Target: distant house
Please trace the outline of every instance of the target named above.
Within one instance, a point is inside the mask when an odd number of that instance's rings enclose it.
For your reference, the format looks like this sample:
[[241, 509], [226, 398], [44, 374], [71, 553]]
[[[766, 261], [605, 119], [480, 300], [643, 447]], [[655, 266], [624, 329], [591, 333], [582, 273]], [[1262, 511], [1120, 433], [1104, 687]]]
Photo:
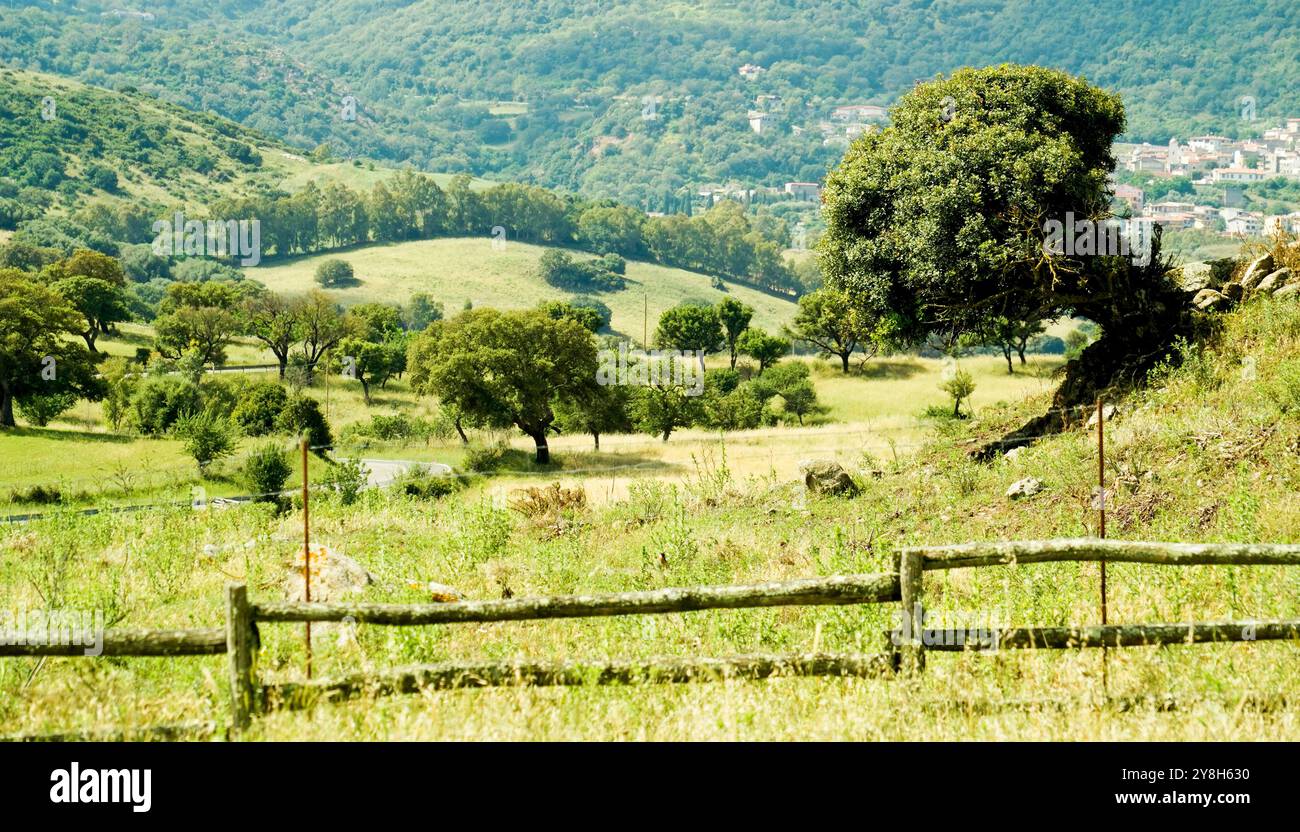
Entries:
[[752, 80], [756, 78], [762, 73], [766, 71], [764, 67], [753, 64], [746, 64], [738, 68], [738, 74], [748, 80]]
[[1216, 153], [1226, 149], [1233, 144], [1233, 140], [1229, 138], [1221, 136], [1206, 135], [1189, 138], [1188, 143], [1189, 147], [1193, 150], [1211, 152]]
[[1195, 207], [1193, 203], [1187, 202], [1166, 201], [1150, 204], [1148, 214], [1154, 217], [1158, 217], [1163, 215], [1182, 214], [1191, 214]]
[[1211, 171], [1211, 181], [1215, 183], [1230, 182], [1252, 182], [1261, 181], [1266, 178], [1266, 173], [1257, 169], [1233, 166], [1222, 168], [1217, 168]]
[[1134, 216], [1140, 215], [1143, 211], [1144, 199], [1144, 191], [1136, 187], [1124, 184], [1119, 184], [1114, 187], [1114, 198], [1128, 205], [1131, 211]]
[[1164, 147], [1158, 147], [1148, 144], [1143, 144], [1133, 149], [1125, 161], [1126, 170], [1136, 172], [1166, 173], [1168, 149]]
[[859, 122], [879, 120], [884, 120], [887, 116], [886, 108], [876, 105], [860, 104], [837, 107], [833, 110], [831, 115], [832, 119], [847, 122]]
[[1226, 221], [1226, 229], [1228, 233], [1244, 236], [1257, 236], [1263, 231], [1263, 221], [1259, 215], [1242, 212]]
[[820, 196], [820, 187], [818, 183], [812, 182], [788, 182], [784, 184], [784, 192], [792, 196], [794, 199], [802, 201], [818, 201]]
[[766, 113], [754, 111], [750, 111], [748, 115], [748, 120], [750, 128], [757, 134], [762, 134], [766, 128], [770, 125], [770, 116]]

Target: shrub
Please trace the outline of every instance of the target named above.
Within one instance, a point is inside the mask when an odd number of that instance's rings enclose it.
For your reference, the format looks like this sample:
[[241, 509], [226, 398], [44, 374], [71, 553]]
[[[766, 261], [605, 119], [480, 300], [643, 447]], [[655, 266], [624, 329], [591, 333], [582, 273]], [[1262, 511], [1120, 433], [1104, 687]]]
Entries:
[[975, 383], [970, 373], [958, 368], [951, 376], [941, 383], [940, 388], [953, 399], [954, 405], [952, 414], [954, 418], [961, 418], [960, 405], [972, 395], [975, 389]]
[[255, 448], [243, 464], [243, 477], [246, 484], [252, 491], [258, 501], [276, 501], [293, 471], [288, 452], [273, 443], [266, 443]]
[[464, 487], [466, 480], [460, 475], [435, 473], [429, 466], [420, 465], [412, 467], [396, 478], [390, 487], [393, 492], [420, 499], [437, 499], [455, 493]]
[[138, 387], [131, 400], [131, 415], [135, 428], [147, 435], [160, 435], [167, 432], [184, 413], [196, 412], [201, 409], [201, 395], [198, 386], [179, 378], [171, 377], [156, 377], [147, 379]]
[[196, 461], [201, 469], [205, 468], [210, 462], [228, 455], [233, 451], [234, 442], [229, 422], [208, 410], [196, 413], [187, 413], [179, 418], [173, 427], [173, 434], [183, 441], [184, 448]]
[[277, 417], [275, 427], [277, 431], [297, 436], [306, 433], [310, 446], [318, 449], [332, 445], [333, 440], [331, 431], [317, 400], [304, 395], [296, 395], [289, 398]]
[[337, 494], [343, 505], [351, 505], [355, 502], [368, 480], [367, 470], [359, 459], [352, 458], [344, 460], [336, 460], [325, 473], [320, 481], [325, 488]]
[[567, 253], [556, 251], [548, 251], [539, 259], [538, 273], [547, 284], [571, 292], [600, 291], [616, 291], [625, 287], [625, 280], [622, 274], [610, 270], [607, 266], [621, 267], [622, 258], [618, 258], [618, 263], [607, 261], [603, 258], [582, 262], [575, 262]]
[[568, 512], [585, 509], [587, 505], [585, 491], [580, 488], [564, 488], [558, 481], [544, 487], [531, 487], [522, 489], [520, 496], [510, 502], [510, 508], [529, 518], [552, 517]]
[[626, 269], [626, 262], [623, 257], [615, 253], [608, 253], [598, 258], [595, 262], [606, 271], [618, 275], [625, 275]]
[[477, 472], [490, 471], [500, 466], [505, 460], [510, 447], [504, 442], [496, 442], [489, 444], [483, 444], [473, 443], [464, 449], [463, 464], [467, 470]]
[[57, 393], [59, 394], [26, 396], [17, 400], [17, 409], [26, 421], [35, 426], [44, 427], [57, 416], [71, 408], [77, 400], [77, 396], [72, 393]]
[[277, 419], [288, 403], [288, 393], [279, 383], [263, 381], [255, 384], [245, 392], [231, 413], [232, 422], [248, 436], [262, 436], [274, 431]]
[[9, 501], [16, 503], [53, 504], [62, 501], [62, 491], [57, 487], [38, 484], [24, 489], [14, 489], [9, 496]]
[[331, 258], [322, 262], [315, 270], [315, 281], [324, 288], [336, 288], [350, 285], [356, 282], [352, 265], [343, 260], [335, 258]]

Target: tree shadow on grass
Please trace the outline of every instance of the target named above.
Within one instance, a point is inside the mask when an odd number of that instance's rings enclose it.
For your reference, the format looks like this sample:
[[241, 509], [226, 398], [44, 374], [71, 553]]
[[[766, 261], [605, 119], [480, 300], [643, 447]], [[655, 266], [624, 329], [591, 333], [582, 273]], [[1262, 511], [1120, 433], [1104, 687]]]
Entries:
[[898, 380], [907, 379], [928, 372], [929, 368], [917, 358], [908, 356], [899, 356], [888, 358], [870, 359], [864, 363], [859, 358], [851, 361], [848, 376], [865, 380]]
[[633, 470], [644, 471], [668, 471], [680, 467], [661, 459], [640, 454], [570, 450], [552, 452], [550, 464], [542, 465], [535, 463], [533, 451], [511, 448], [502, 453], [491, 467], [475, 473], [497, 476], [539, 474], [551, 474], [556, 476], [616, 474]]
[[117, 444], [131, 444], [141, 437], [131, 435], [103, 433], [87, 431], [29, 427], [16, 427], [0, 429], [0, 437], [21, 437], [47, 439], [57, 441], [90, 442]]

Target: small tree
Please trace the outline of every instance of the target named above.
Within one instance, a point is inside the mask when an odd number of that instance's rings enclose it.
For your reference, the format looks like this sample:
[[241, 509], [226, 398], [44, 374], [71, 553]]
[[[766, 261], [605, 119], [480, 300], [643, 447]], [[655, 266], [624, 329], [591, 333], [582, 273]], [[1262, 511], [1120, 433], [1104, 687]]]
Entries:
[[234, 441], [228, 421], [213, 413], [205, 410], [184, 414], [173, 427], [174, 436], [182, 440], [185, 451], [197, 461], [201, 473], [213, 461], [229, 455], [234, 450]]
[[318, 284], [325, 288], [336, 288], [349, 286], [356, 282], [353, 268], [351, 264], [338, 258], [330, 258], [319, 264], [315, 271], [315, 278]]
[[629, 387], [615, 385], [597, 385], [585, 387], [579, 394], [559, 398], [555, 406], [556, 424], [562, 431], [583, 432], [592, 434], [595, 450], [600, 451], [600, 436], [606, 433], [631, 431], [632, 424], [627, 412], [629, 403]]
[[716, 305], [717, 315], [724, 331], [725, 338], [730, 352], [730, 368], [735, 369], [738, 351], [744, 352], [740, 349], [739, 340], [748, 329], [754, 312], [753, 308], [731, 298], [724, 298]]
[[46, 395], [30, 395], [17, 399], [17, 407], [20, 414], [31, 424], [38, 427], [44, 427], [55, 418], [72, 407], [77, 401], [76, 393], [62, 392]]
[[868, 355], [874, 355], [876, 348], [862, 322], [861, 313], [853, 307], [847, 294], [828, 288], [804, 295], [799, 300], [797, 313], [787, 332], [793, 339], [803, 341], [817, 347], [823, 356], [836, 356], [840, 358], [843, 372], [848, 374], [850, 356], [860, 348], [869, 351]]
[[332, 445], [332, 436], [329, 425], [321, 409], [319, 402], [313, 398], [302, 395], [296, 395], [291, 397], [277, 418], [276, 427], [278, 432], [299, 436], [305, 432], [310, 446], [317, 449]]
[[265, 443], [254, 449], [243, 465], [243, 477], [246, 484], [251, 490], [257, 501], [279, 502], [278, 498], [292, 472], [292, 466], [287, 452], [274, 443]]
[[962, 402], [969, 398], [973, 394], [976, 385], [969, 372], [959, 368], [954, 371], [952, 375], [941, 383], [940, 387], [943, 391], [947, 392], [954, 402], [953, 418], [963, 418], [960, 410]]
[[751, 328], [745, 331], [739, 338], [736, 346], [740, 352], [749, 356], [759, 363], [759, 376], [765, 370], [773, 365], [782, 357], [790, 353], [791, 347], [790, 341], [769, 334], [760, 329]]
[[717, 352], [725, 341], [717, 310], [712, 307], [689, 304], [682, 304], [665, 311], [661, 316], [655, 334], [655, 341], [659, 346], [683, 351], [695, 351], [703, 353]]
[[259, 382], [243, 393], [231, 414], [232, 421], [248, 436], [259, 436], [271, 433], [275, 428], [277, 418], [288, 402], [288, 394], [284, 387], [274, 382]]

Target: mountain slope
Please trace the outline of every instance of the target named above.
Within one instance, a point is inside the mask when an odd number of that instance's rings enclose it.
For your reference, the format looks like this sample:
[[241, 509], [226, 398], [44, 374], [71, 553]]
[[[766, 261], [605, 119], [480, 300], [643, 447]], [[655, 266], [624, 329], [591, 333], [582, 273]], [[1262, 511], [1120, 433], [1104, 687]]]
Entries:
[[[1207, 130], [1232, 133], [1259, 129], [1240, 118], [1240, 97], [1254, 96], [1261, 123], [1300, 112], [1294, 53], [1300, 42], [1300, 6], [1289, 0], [1270, 0], [1239, 6], [1208, 0], [1172, 0], [1139, 7], [1117, 0], [1065, 5], [1017, 0], [864, 0], [856, 3], [795, 0], [711, 0], [690, 4], [653, 0], [533, 0], [501, 5], [455, 0], [222, 1], [199, 5], [166, 0], [149, 4], [151, 20], [114, 14], [114, 3], [32, 4], [0, 20], [0, 53], [7, 61], [113, 84], [133, 84], [197, 109], [211, 109], [306, 149], [327, 141], [336, 152], [411, 162], [427, 169], [484, 173], [621, 198], [657, 210], [667, 194], [705, 182], [730, 180], [769, 185], [818, 178], [840, 153], [839, 144], [824, 145], [817, 127], [836, 105], [864, 101], [888, 105], [918, 79], [964, 66], [1014, 61], [1063, 68], [1123, 94], [1130, 114], [1128, 138], [1157, 141]], [[746, 116], [752, 108], [772, 109], [773, 129], [755, 135]], [[340, 101], [349, 93], [358, 99], [356, 120], [341, 118]], [[751, 81], [736, 72], [745, 63], [766, 68]], [[646, 119], [645, 96], [659, 96]]]

